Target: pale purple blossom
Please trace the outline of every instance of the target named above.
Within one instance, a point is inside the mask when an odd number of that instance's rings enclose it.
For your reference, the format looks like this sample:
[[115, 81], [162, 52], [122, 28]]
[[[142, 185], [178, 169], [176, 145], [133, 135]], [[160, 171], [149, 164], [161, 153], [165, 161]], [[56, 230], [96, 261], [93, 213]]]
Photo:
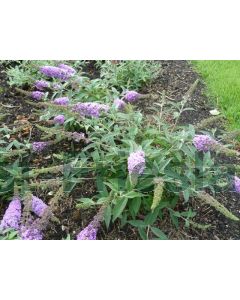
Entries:
[[35, 87], [39, 90], [41, 91], [49, 87], [49, 83], [47, 81], [41, 80], [37, 80], [35, 83]]
[[74, 75], [65, 69], [53, 66], [42, 66], [44, 67], [40, 67], [40, 72], [42, 72], [45, 76], [49, 77], [56, 78], [63, 80], [67, 80]]
[[60, 98], [56, 98], [53, 102], [54, 104], [62, 106], [66, 106], [69, 104], [69, 100], [68, 97], [62, 97]]
[[59, 124], [62, 125], [64, 123], [65, 119], [64, 115], [59, 115], [54, 118], [54, 122], [55, 124]]
[[135, 102], [137, 99], [138, 101], [138, 99], [140, 95], [138, 92], [134, 91], [129, 91], [124, 95], [124, 99], [128, 102]]
[[22, 240], [41, 240], [43, 239], [43, 235], [40, 229], [38, 228], [37, 227], [35, 223], [33, 222], [32, 224], [26, 225], [22, 225], [19, 232]]
[[119, 110], [123, 110], [125, 108], [126, 104], [123, 100], [119, 99], [115, 99], [114, 102], [114, 106]]
[[34, 100], [38, 100], [38, 101], [42, 99], [44, 97], [45, 93], [38, 91], [33, 91], [32, 93], [31, 91], [31, 96]]
[[234, 187], [236, 192], [239, 193], [240, 193], [240, 178], [236, 176], [234, 176]]
[[21, 202], [19, 198], [18, 197], [14, 197], [12, 201], [10, 203], [4, 215], [0, 225], [0, 229], [3, 230], [8, 228], [17, 229], [15, 230], [19, 229], [19, 224], [21, 217]]
[[97, 227], [94, 221], [92, 222], [80, 232], [77, 236], [77, 240], [96, 240], [98, 228], [98, 225]]
[[211, 150], [217, 143], [214, 139], [207, 135], [195, 135], [194, 140], [193, 138], [193, 143], [197, 150], [200, 151], [206, 152]]
[[34, 142], [33, 141], [32, 146], [33, 151], [38, 153], [44, 150], [48, 145], [48, 143], [46, 142]]
[[87, 102], [85, 103], [78, 103], [74, 105], [72, 109], [74, 112], [78, 112], [80, 115], [85, 116], [90, 116], [98, 118], [99, 116], [102, 111], [106, 113], [109, 110], [109, 106], [107, 105], [94, 102]]
[[129, 174], [136, 174], [140, 175], [144, 172], [145, 166], [145, 155], [144, 151], [140, 150], [133, 152], [129, 155], [128, 160], [128, 168]]
[[60, 64], [59, 66], [58, 64], [58, 67], [65, 70], [72, 76], [76, 73], [76, 70], [73, 68], [69, 66], [64, 64]]
[[39, 198], [35, 196], [32, 196], [32, 210], [37, 216], [41, 217], [44, 213], [47, 208], [48, 210], [48, 205], [47, 205]]

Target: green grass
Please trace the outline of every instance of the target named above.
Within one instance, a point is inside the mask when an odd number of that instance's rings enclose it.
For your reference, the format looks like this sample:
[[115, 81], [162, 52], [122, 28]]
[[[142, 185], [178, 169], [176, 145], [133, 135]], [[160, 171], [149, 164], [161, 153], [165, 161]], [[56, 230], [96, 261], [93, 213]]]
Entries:
[[222, 113], [226, 116], [229, 121], [229, 125], [230, 129], [240, 129], [240, 61], [230, 61], [220, 60], [216, 61], [212, 60], [202, 60], [200, 61], [192, 61], [192, 62], [196, 69], [201, 75], [205, 81], [207, 85], [209, 95], [214, 97], [216, 102]]

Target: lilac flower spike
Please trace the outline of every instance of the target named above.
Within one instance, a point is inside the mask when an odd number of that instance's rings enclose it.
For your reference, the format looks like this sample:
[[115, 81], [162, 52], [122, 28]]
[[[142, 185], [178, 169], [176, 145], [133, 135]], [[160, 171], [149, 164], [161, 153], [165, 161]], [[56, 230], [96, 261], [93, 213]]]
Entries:
[[236, 192], [239, 193], [240, 193], [240, 178], [236, 176], [234, 176], [234, 187]]
[[136, 174], [140, 175], [144, 172], [145, 166], [145, 153], [141, 150], [137, 150], [139, 151], [133, 152], [131, 153], [128, 158], [128, 168], [129, 174]]
[[31, 94], [31, 95], [34, 100], [38, 100], [38, 101], [42, 99], [44, 97], [45, 93], [38, 91], [33, 91]]
[[69, 75], [73, 76], [76, 72], [77, 71], [73, 68], [69, 66], [64, 64], [60, 64], [59, 66], [58, 64], [58, 67], [64, 70], [66, 70], [69, 74]]
[[54, 104], [62, 106], [66, 106], [69, 104], [69, 100], [68, 97], [62, 97], [60, 98], [56, 98], [53, 102]]
[[65, 69], [61, 68], [52, 66], [42, 66], [44, 67], [40, 67], [40, 72], [44, 74], [44, 75], [48, 77], [56, 78], [66, 81], [64, 80], [68, 80], [74, 74], [68, 73], [70, 72]]
[[102, 111], [107, 112], [108, 112], [109, 108], [109, 106], [104, 104], [100, 104], [95, 102], [87, 102], [85, 103], [78, 103], [74, 105], [72, 110], [75, 112], [78, 112], [80, 115], [85, 116], [90, 116], [98, 118], [100, 114]]
[[35, 87], [39, 90], [41, 91], [44, 90], [44, 89], [49, 87], [49, 83], [47, 81], [41, 80], [37, 80], [35, 83]]
[[33, 141], [32, 146], [33, 151], [39, 153], [45, 149], [48, 145], [48, 143], [46, 142], [34, 142]]
[[65, 119], [64, 115], [59, 115], [54, 118], [54, 122], [55, 124], [59, 124], [62, 125], [64, 123]]
[[134, 91], [129, 91], [125, 94], [124, 99], [128, 102], [135, 102], [137, 99], [138, 101], [138, 99], [140, 95], [138, 92]]
[[18, 197], [14, 197], [12, 201], [10, 203], [4, 215], [0, 225], [0, 229], [3, 230], [8, 228], [17, 229], [15, 230], [19, 229], [19, 224], [21, 217], [21, 202], [19, 198]]
[[96, 240], [96, 239], [98, 228], [99, 227], [95, 226], [94, 222], [91, 222], [88, 226], [83, 229], [77, 236], [77, 240]]
[[114, 106], [119, 110], [123, 110], [125, 108], [126, 104], [123, 100], [119, 99], [115, 99], [114, 102]]
[[200, 151], [206, 152], [212, 149], [217, 143], [214, 139], [207, 135], [195, 135], [194, 140], [193, 138], [193, 143], [197, 150]]
[[49, 206], [45, 204], [40, 198], [33, 196], [32, 197], [32, 210], [37, 216], [41, 217], [44, 213], [45, 211], [48, 207]]
[[41, 230], [34, 226], [34, 223], [30, 224], [32, 225], [27, 226], [25, 225], [21, 226], [20, 231], [20, 235], [22, 240], [41, 240], [43, 239], [43, 235], [41, 231]]

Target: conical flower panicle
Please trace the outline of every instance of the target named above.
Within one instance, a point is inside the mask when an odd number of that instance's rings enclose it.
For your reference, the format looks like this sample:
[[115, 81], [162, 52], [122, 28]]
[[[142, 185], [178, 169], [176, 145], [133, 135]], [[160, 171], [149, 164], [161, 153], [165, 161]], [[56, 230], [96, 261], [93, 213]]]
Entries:
[[47, 88], [49, 88], [50, 84], [46, 81], [42, 80], [37, 80], [35, 83], [35, 87], [40, 91], [42, 91]]
[[102, 205], [102, 206], [98, 212], [94, 217], [92, 221], [90, 222], [88, 226], [83, 229], [77, 236], [77, 240], [96, 240], [97, 236], [97, 233], [104, 216], [104, 212], [106, 207], [106, 205]]
[[198, 192], [197, 194], [198, 198], [207, 204], [213, 207], [218, 211], [224, 215], [226, 217], [234, 221], [239, 221], [239, 218], [234, 215], [226, 208], [214, 198], [212, 196], [205, 192]]
[[128, 91], [124, 96], [124, 100], [128, 102], [134, 102], [138, 100], [140, 95], [138, 92], [134, 91]]
[[145, 155], [144, 151], [140, 150], [133, 152], [129, 155], [128, 160], [128, 170], [129, 174], [135, 174], [139, 175], [143, 174], [143, 173], [145, 169]]
[[164, 180], [161, 178], [157, 178], [154, 180], [155, 184], [153, 200], [151, 207], [152, 212], [159, 204], [162, 199], [163, 192], [164, 186]]
[[92, 117], [97, 118], [100, 116], [101, 112], [105, 112], [106, 114], [109, 110], [109, 106], [108, 105], [94, 102], [87, 102], [83, 103], [79, 102], [80, 103], [77, 103], [73, 106], [72, 111], [75, 112], [79, 113], [82, 116], [88, 116]]
[[197, 150], [200, 151], [206, 152], [212, 150], [217, 144], [217, 143], [214, 139], [207, 135], [195, 135], [194, 140], [193, 138], [193, 143]]
[[20, 198], [16, 197], [14, 197], [12, 201], [10, 203], [6, 211], [0, 224], [0, 230], [4, 230], [10, 228], [17, 230], [19, 229], [20, 222], [21, 216], [21, 203]]
[[35, 196], [32, 196], [32, 210], [36, 215], [40, 217], [43, 216], [44, 212], [44, 211], [48, 209], [48, 205], [47, 205], [39, 198]]
[[33, 91], [31, 94], [31, 96], [33, 99], [38, 101], [42, 99], [45, 95], [45, 93], [43, 92], [37, 91]]
[[44, 67], [40, 67], [40, 72], [46, 76], [48, 77], [55, 78], [65, 81], [72, 77], [74, 74], [65, 68], [61, 67], [49, 66], [42, 66]]
[[40, 229], [41, 228], [38, 228], [37, 220], [34, 221], [30, 218], [27, 222], [26, 224], [21, 225], [19, 232], [19, 234], [22, 240], [41, 240], [43, 239], [43, 235]]

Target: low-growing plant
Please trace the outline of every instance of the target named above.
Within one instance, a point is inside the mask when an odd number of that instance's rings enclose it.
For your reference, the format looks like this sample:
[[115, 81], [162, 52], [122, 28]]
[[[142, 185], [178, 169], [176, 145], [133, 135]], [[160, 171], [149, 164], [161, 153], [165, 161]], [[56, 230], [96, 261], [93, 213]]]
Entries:
[[132, 60], [124, 60], [126, 61], [121, 61], [117, 63], [113, 63], [112, 61], [106, 61], [102, 64], [100, 64], [101, 77], [110, 87], [114, 87], [123, 91], [127, 89], [130, 90], [136, 90], [143, 86], [147, 84], [151, 81], [157, 78], [160, 74], [161, 69], [159, 64], [154, 61], [146, 61], [140, 60], [136, 61]]
[[[3, 140], [4, 147], [0, 150], [5, 156], [0, 169], [0, 191], [6, 192], [3, 178], [8, 177], [9, 183], [7, 192], [13, 197], [16, 188], [23, 199], [30, 189], [38, 188], [56, 190], [50, 202], [50, 207], [56, 207], [63, 196], [73, 194], [76, 187], [82, 185], [89, 180], [93, 181], [96, 191], [93, 197], [76, 197], [76, 206], [81, 209], [98, 209], [97, 213], [90, 224], [77, 235], [77, 239], [95, 239], [100, 223], [103, 219], [107, 229], [115, 222], [120, 222], [121, 226], [130, 225], [136, 227], [142, 239], [167, 239], [167, 232], [162, 231], [161, 224], [167, 217], [177, 229], [183, 223], [185, 227], [193, 227], [204, 230], [212, 224], [199, 224], [194, 221], [197, 211], [193, 211], [191, 202], [196, 198], [203, 203], [210, 205], [232, 220], [240, 221], [213, 197], [221, 190], [232, 187], [233, 177], [228, 168], [217, 163], [218, 154], [238, 155], [237, 151], [229, 149], [215, 139], [215, 132], [197, 131], [193, 125], [183, 126], [179, 125], [181, 114], [188, 109], [187, 104], [198, 82], [194, 82], [181, 102], [177, 103], [166, 99], [165, 95], [142, 95], [134, 93], [134, 102], [128, 101], [124, 95], [125, 90], [139, 87], [156, 76], [154, 63], [149, 67], [150, 62], [136, 61], [127, 61], [116, 64], [108, 62], [101, 64], [102, 78], [92, 80], [80, 73], [59, 70], [55, 76], [68, 76], [64, 79], [57, 79], [62, 88], [54, 92], [50, 90], [42, 99], [35, 99], [27, 102], [39, 109], [40, 121], [50, 120], [47, 126], [35, 125], [42, 133], [41, 141], [6, 142], [6, 136], [11, 133], [5, 128]], [[54, 155], [62, 163], [38, 169], [24, 166], [21, 151], [33, 153], [37, 156], [46, 149], [59, 145], [58, 152]], [[135, 108], [135, 103], [154, 96], [158, 103], [152, 109], [153, 115], [144, 115]], [[122, 94], [122, 107], [117, 107], [114, 100]], [[61, 152], [62, 141], [67, 141], [68, 147]], [[8, 156], [7, 150], [16, 150], [13, 155]], [[45, 178], [45, 174], [52, 174], [53, 178]], [[43, 75], [37, 74], [42, 79], [48, 80]], [[23, 91], [24, 95], [31, 96], [29, 92]], [[38, 178], [37, 185], [32, 179]]]

